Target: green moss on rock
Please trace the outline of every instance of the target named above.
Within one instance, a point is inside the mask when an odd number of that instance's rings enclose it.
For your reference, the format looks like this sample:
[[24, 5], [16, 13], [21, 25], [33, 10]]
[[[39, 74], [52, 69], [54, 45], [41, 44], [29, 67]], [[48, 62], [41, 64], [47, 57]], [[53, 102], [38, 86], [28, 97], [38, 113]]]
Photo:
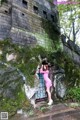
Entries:
[[[29, 101], [27, 99], [24, 92], [22, 90], [23, 82], [21, 82], [21, 76], [15, 77], [18, 75], [16, 71], [18, 69], [25, 75], [27, 79], [26, 78], [26, 83], [30, 85], [30, 86], [34, 86], [34, 74], [38, 64], [39, 64], [38, 56], [40, 55], [42, 56], [46, 56], [46, 58], [48, 54], [48, 50], [47, 52], [46, 49], [42, 47], [37, 45], [35, 48], [31, 48], [27, 46], [22, 46], [13, 44], [11, 41], [12, 40], [7, 40], [1, 41], [0, 42], [0, 49], [2, 52], [2, 54], [0, 54], [0, 61], [6, 64], [7, 65], [5, 68], [5, 65], [0, 64], [1, 71], [3, 69], [5, 72], [5, 76], [4, 74], [5, 80], [7, 83], [4, 84], [6, 85], [0, 84], [2, 85], [4, 90], [10, 89], [14, 92], [12, 92], [14, 97], [10, 98], [6, 97], [8, 96], [4, 97], [4, 96], [0, 94], [0, 101], [1, 99], [0, 103], [1, 107], [0, 110], [7, 111], [8, 111], [10, 115], [14, 114], [15, 113], [17, 109], [19, 109], [23, 107], [24, 109], [24, 105], [29, 108], [31, 106]], [[7, 61], [6, 56], [6, 54], [12, 54], [10, 53], [15, 53], [17, 56], [15, 60]], [[9, 69], [12, 71], [8, 72], [7, 70], [9, 70], [8, 66], [11, 66], [11, 68], [18, 68], [16, 69]], [[11, 79], [16, 81], [12, 82], [9, 82], [7, 81]], [[16, 88], [14, 88], [17, 84], [19, 86]], [[3, 76], [2, 79], [4, 79]], [[15, 82], [15, 86], [14, 85]], [[14, 87], [12, 87], [13, 85]], [[14, 77], [11, 77], [12, 76]]]

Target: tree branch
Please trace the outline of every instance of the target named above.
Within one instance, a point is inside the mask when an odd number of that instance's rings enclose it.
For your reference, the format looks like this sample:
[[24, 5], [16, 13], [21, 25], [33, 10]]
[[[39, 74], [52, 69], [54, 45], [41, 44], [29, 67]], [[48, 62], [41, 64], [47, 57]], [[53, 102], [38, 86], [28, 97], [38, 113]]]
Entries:
[[70, 38], [71, 32], [72, 31], [72, 27], [71, 27], [69, 35], [69, 39]]
[[80, 28], [80, 26], [77, 31], [76, 30], [75, 35], [79, 32]]

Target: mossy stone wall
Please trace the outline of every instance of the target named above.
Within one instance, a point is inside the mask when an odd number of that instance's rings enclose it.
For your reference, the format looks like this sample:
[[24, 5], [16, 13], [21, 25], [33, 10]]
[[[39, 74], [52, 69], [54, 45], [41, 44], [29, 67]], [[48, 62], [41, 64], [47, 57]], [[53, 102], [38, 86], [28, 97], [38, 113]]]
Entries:
[[[44, 44], [48, 43], [45, 41], [49, 41], [51, 42], [51, 43], [48, 42], [50, 44], [55, 41], [57, 42], [58, 37], [56, 36], [59, 36], [58, 20], [57, 8], [53, 5], [45, 0], [45, 3], [43, 0], [42, 2], [33, 0], [28, 0], [28, 7], [21, 1], [23, 0], [20, 0], [18, 3], [18, 0], [16, 0], [11, 3], [10, 4], [9, 0], [7, 4], [2, 4], [1, 8], [0, 9], [2, 12], [0, 14], [0, 21], [2, 21], [0, 27], [1, 25], [0, 34], [0, 40], [8, 38], [11, 38], [13, 43], [24, 45], [26, 44], [27, 45], [33, 46], [39, 43]], [[36, 40], [36, 33], [43, 37], [43, 41], [42, 39]], [[34, 7], [35, 5], [38, 9], [38, 13], [35, 12]], [[54, 37], [55, 38], [51, 38], [51, 35], [48, 31], [52, 31], [51, 33], [52, 33]], [[44, 11], [45, 11], [47, 16], [47, 19], [45, 16], [43, 12]], [[55, 16], [54, 17], [54, 22], [53, 19], [52, 21], [51, 15]], [[4, 21], [3, 19], [2, 15], [3, 17], [4, 15]], [[32, 36], [33, 33], [35, 37]], [[44, 41], [43, 43], [40, 42]], [[47, 47], [48, 45], [48, 44], [46, 45]], [[57, 20], [55, 20], [56, 19], [57, 17]], [[49, 39], [53, 39], [51, 40]], [[32, 35], [29, 35], [30, 34]]]

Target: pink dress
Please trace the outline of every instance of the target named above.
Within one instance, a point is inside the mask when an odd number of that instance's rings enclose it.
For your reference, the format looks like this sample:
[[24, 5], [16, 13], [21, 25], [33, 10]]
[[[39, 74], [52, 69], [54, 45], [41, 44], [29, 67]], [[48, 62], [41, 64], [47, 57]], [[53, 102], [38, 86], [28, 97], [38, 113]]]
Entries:
[[42, 73], [45, 81], [46, 87], [46, 88], [50, 88], [52, 85], [52, 83], [48, 76], [49, 72], [49, 70], [47, 70], [43, 71], [42, 67], [40, 70], [40, 73]]

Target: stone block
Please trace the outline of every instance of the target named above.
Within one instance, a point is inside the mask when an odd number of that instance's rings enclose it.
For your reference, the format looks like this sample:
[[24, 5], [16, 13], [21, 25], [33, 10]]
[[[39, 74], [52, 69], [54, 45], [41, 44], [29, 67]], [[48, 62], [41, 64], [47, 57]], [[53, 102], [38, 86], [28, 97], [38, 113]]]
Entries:
[[17, 42], [18, 43], [22, 45], [28, 45], [32, 44], [32, 45], [36, 44], [37, 41], [35, 37], [31, 35], [30, 35], [24, 31], [21, 31], [17, 30], [17, 32], [14, 28], [14, 30], [11, 30], [10, 37], [12, 38], [12, 42], [15, 43]]

